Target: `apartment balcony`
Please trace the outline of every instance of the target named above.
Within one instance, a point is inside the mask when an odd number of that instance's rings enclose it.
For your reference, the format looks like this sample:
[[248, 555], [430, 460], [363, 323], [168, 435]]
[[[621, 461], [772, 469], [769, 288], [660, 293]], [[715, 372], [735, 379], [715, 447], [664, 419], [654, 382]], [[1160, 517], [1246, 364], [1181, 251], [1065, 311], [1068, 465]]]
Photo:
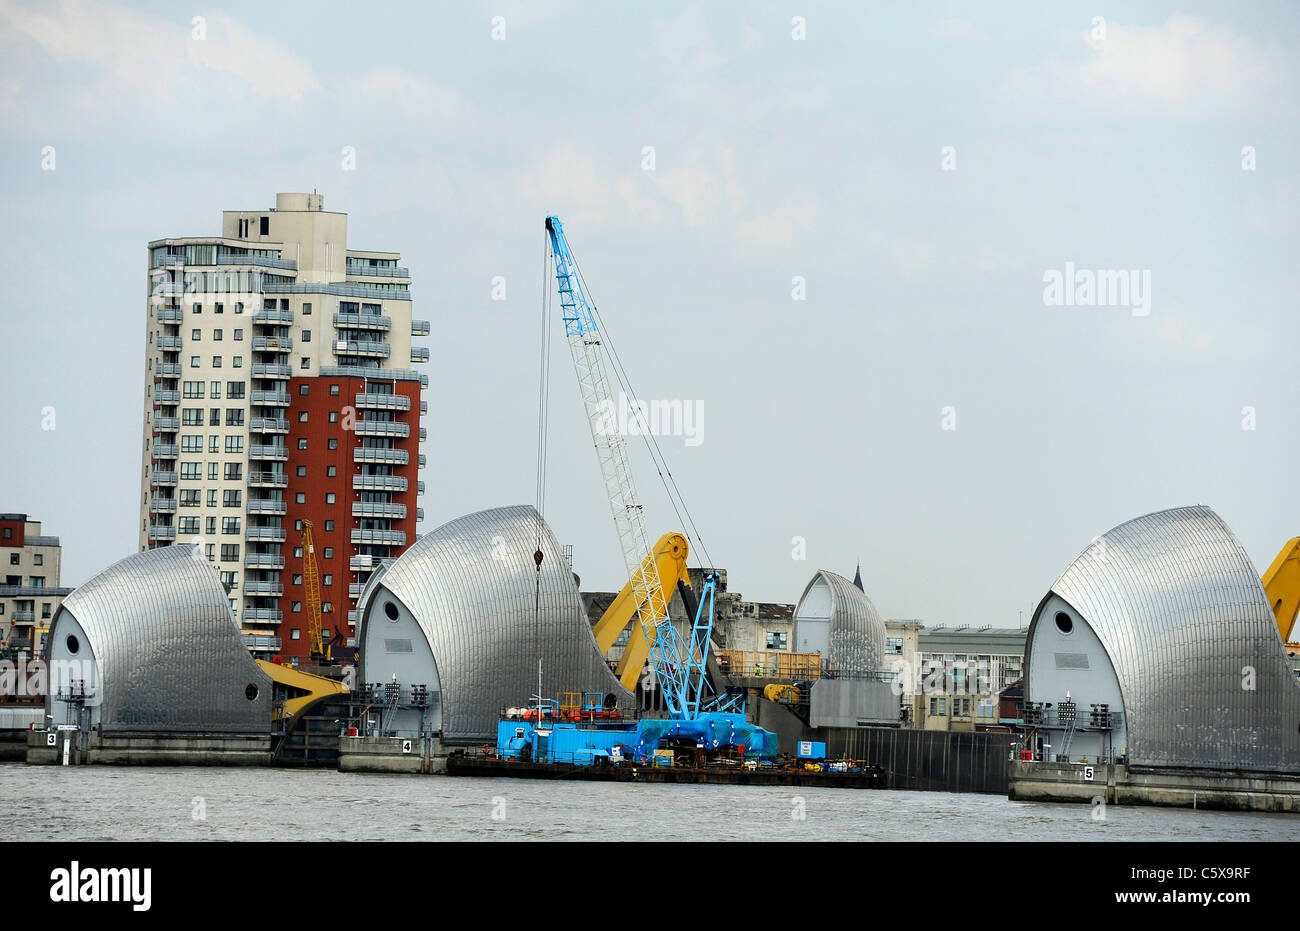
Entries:
[[362, 590], [364, 587], [364, 583], [350, 583], [348, 589], [348, 597], [354, 600], [360, 597]]
[[[351, 610], [347, 612], [348, 624], [354, 626], [359, 622], [359, 613], [355, 610]], [[350, 637], [349, 641], [349, 645], [355, 645], [354, 641]]]
[[425, 481], [417, 481], [417, 494], [422, 496], [425, 492]]
[[362, 419], [354, 421], [354, 431], [359, 436], [408, 438], [410, 434], [410, 424], [394, 421], [374, 421]]
[[281, 637], [257, 634], [243, 634], [243, 644], [252, 652], [265, 652], [276, 653], [282, 649]]
[[182, 339], [178, 336], [159, 336], [156, 340], [156, 345], [159, 349], [178, 350], [182, 348]]
[[400, 531], [384, 530], [363, 530], [355, 529], [350, 531], [350, 542], [354, 544], [404, 546], [406, 542], [406, 534]]
[[150, 511], [158, 513], [172, 513], [176, 511], [177, 505], [177, 499], [173, 497], [154, 497], [150, 499]]
[[292, 350], [293, 346], [293, 341], [291, 337], [285, 336], [279, 336], [277, 337], [254, 337], [252, 341], [253, 349], [258, 351], [287, 352]]
[[166, 324], [179, 324], [183, 322], [183, 310], [179, 308], [159, 308], [156, 317], [159, 323]]
[[166, 362], [160, 362], [155, 365], [154, 370], [155, 378], [170, 377], [178, 377], [181, 373], [181, 367], [180, 363]]
[[423, 427], [419, 428], [418, 437], [421, 442], [427, 440], [427, 429]]
[[408, 465], [409, 455], [405, 450], [361, 447], [354, 449], [353, 459], [355, 463]]
[[287, 501], [272, 499], [258, 499], [250, 498], [246, 504], [246, 513], [251, 514], [274, 515], [281, 516], [286, 514], [287, 508]]
[[345, 264], [345, 273], [349, 275], [384, 277], [390, 277], [409, 278], [409, 268], [392, 265], [382, 266], [374, 266], [349, 260]]
[[418, 457], [418, 465], [421, 469], [427, 464], [427, 460], [425, 454], [420, 454]]
[[354, 398], [355, 406], [359, 409], [399, 410], [406, 411], [410, 409], [410, 398], [404, 395], [394, 394], [364, 393], [357, 393]]
[[287, 392], [273, 391], [253, 391], [250, 398], [251, 404], [260, 406], [277, 407], [288, 407], [291, 402], [290, 396]]
[[226, 252], [218, 252], [216, 258], [216, 265], [249, 265], [297, 271], [297, 261], [290, 259], [260, 256], [243, 255]]
[[279, 570], [284, 569], [286, 560], [282, 554], [260, 553], [250, 553], [245, 555], [244, 567], [248, 569], [256, 569]]
[[355, 572], [370, 572], [377, 568], [386, 561], [392, 562], [383, 558], [370, 555], [359, 555], [349, 558], [349, 570]]
[[412, 346], [410, 351], [412, 362], [428, 362], [430, 359], [430, 349], [427, 347]]
[[178, 474], [174, 471], [167, 471], [154, 469], [151, 474], [151, 486], [175, 486], [178, 481]]
[[351, 513], [354, 518], [382, 518], [405, 519], [407, 510], [407, 505], [384, 502], [353, 502], [351, 506]]
[[175, 459], [179, 454], [179, 448], [177, 444], [161, 444], [155, 443], [152, 448], [152, 458], [157, 459]]
[[280, 309], [263, 309], [252, 312], [252, 322], [256, 325], [291, 325], [294, 321], [294, 315], [292, 311]]
[[277, 609], [257, 608], [244, 608], [241, 615], [243, 621], [268, 621], [279, 622], [283, 620], [283, 612]]
[[292, 374], [291, 366], [286, 364], [270, 363], [255, 363], [252, 367], [252, 376], [261, 378], [280, 379], [288, 380]]
[[175, 526], [150, 524], [148, 530], [148, 538], [154, 540], [174, 540], [176, 536], [176, 530]]
[[284, 584], [277, 581], [267, 581], [255, 580], [253, 581], [245, 581], [243, 585], [243, 595], [248, 596], [271, 596], [278, 597], [284, 594]]
[[34, 611], [14, 611], [11, 616], [14, 624], [30, 624], [35, 622], [35, 615]]
[[289, 452], [287, 446], [275, 445], [249, 445], [249, 460], [258, 460], [287, 461]]
[[247, 483], [249, 487], [258, 488], [286, 488], [288, 483], [288, 477], [286, 473], [269, 471], [257, 471], [248, 473]]
[[428, 320], [416, 320], [412, 319], [412, 336], [428, 336], [431, 332], [431, 322]]
[[421, 414], [424, 414], [428, 412], [428, 401], [421, 400], [419, 409]]
[[179, 430], [180, 424], [179, 418], [166, 416], [167, 417], [155, 417], [153, 423], [153, 433], [166, 432], [175, 432]]
[[424, 521], [424, 508], [416, 508], [416, 516], [418, 521]]
[[406, 492], [409, 483], [406, 478], [398, 476], [376, 475], [354, 475], [352, 479], [352, 489], [359, 491], [383, 491]]
[[370, 314], [336, 313], [333, 317], [333, 323], [337, 328], [385, 331], [390, 330], [392, 322], [390, 317], [382, 315]]
[[391, 345], [382, 342], [372, 341], [356, 341], [334, 340], [333, 345], [334, 354], [338, 356], [357, 356], [379, 358], [388, 358], [391, 353]]
[[274, 542], [284, 542], [286, 538], [286, 530], [282, 527], [270, 527], [248, 526], [245, 531], [245, 539], [251, 541]]
[[180, 392], [173, 389], [160, 389], [155, 391], [153, 398], [155, 406], [179, 403], [181, 399]]
[[249, 423], [249, 429], [251, 433], [270, 433], [287, 434], [289, 430], [289, 422], [283, 419], [263, 418], [252, 418]]

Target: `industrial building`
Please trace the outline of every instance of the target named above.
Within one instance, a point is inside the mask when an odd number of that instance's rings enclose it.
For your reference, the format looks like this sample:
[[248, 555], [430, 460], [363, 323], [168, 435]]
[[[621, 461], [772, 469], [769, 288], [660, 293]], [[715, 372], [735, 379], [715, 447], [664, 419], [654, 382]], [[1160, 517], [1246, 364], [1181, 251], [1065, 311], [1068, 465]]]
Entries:
[[[423, 737], [438, 734], [447, 743], [495, 741], [499, 716], [507, 707], [526, 706], [539, 689], [547, 697], [563, 692], [598, 692], [626, 711], [631, 709], [632, 694], [622, 687], [597, 649], [572, 570], [552, 532], [533, 507], [521, 505], [481, 511], [453, 520], [424, 535], [392, 564], [382, 568], [365, 591], [361, 607], [359, 682], [375, 692], [373, 715], [378, 736]], [[539, 572], [533, 556], [538, 549], [543, 554]]]
[[50, 687], [45, 710], [53, 727], [76, 726], [84, 738], [142, 735], [250, 735], [268, 742], [273, 683], [249, 654], [231, 614], [223, 585], [203, 554], [190, 544], [142, 551], [112, 564], [67, 595], [52, 624], [48, 652]]
[[[163, 238], [148, 243], [140, 549], [196, 542], [219, 571], [250, 648], [259, 656], [309, 657], [317, 603], [325, 634], [344, 643], [353, 636], [355, 600], [378, 561], [399, 555], [414, 539], [419, 510], [422, 389], [428, 379], [410, 368], [429, 359], [429, 349], [414, 345], [412, 338], [430, 333], [430, 322], [413, 319], [409, 272], [396, 253], [349, 248], [346, 214], [325, 211], [323, 194], [278, 194], [274, 209], [224, 211], [220, 236]], [[313, 524], [317, 570], [305, 567], [301, 533], [306, 522]]]
[[25, 651], [34, 655], [41, 651], [52, 620], [70, 589], [60, 587], [61, 547], [59, 537], [42, 535], [42, 524], [21, 513], [2, 513], [0, 517], [0, 563], [3, 567], [4, 583], [0, 587], [0, 654], [14, 654]]
[[1139, 802], [1290, 809], [1300, 798], [1300, 692], [1283, 649], [1276, 620], [1256, 570], [1232, 532], [1210, 508], [1197, 506], [1157, 512], [1129, 521], [1100, 536], [1067, 568], [1038, 605], [1028, 633], [1024, 714], [1028, 745], [1012, 779], [1013, 798], [1067, 798], [1099, 791], [1080, 779], [1078, 767], [1105, 767], [1110, 793]]

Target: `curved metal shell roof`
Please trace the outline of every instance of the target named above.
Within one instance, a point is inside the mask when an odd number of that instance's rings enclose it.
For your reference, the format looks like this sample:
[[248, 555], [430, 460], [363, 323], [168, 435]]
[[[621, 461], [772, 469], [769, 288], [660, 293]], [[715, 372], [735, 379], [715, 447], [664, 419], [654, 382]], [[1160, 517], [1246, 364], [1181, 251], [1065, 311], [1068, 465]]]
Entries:
[[[83, 629], [99, 670], [99, 721], [104, 730], [137, 730], [224, 733], [270, 733], [272, 681], [257, 665], [246, 649], [216, 570], [193, 545], [177, 545], [138, 552], [113, 564], [74, 590], [63, 601], [50, 632], [50, 644], [59, 637], [62, 619], [68, 615]], [[250, 684], [257, 686], [257, 697], [250, 701], [245, 693]]]
[[795, 612], [796, 624], [806, 597], [820, 579], [825, 580], [830, 594], [829, 653], [824, 659], [841, 671], [878, 671], [883, 664], [886, 633], [885, 622], [869, 598], [849, 579], [827, 570], [819, 570], [805, 588]]
[[[1120, 525], [1097, 539], [1068, 567], [1049, 592], [1061, 596], [1091, 625], [1109, 655], [1120, 686], [1127, 721], [1130, 764], [1294, 771], [1300, 767], [1300, 692], [1285, 657], [1276, 624], [1254, 565], [1228, 527], [1211, 508], [1196, 506], [1155, 512]], [[1031, 640], [1044, 609], [1041, 604], [1027, 634]], [[1242, 687], [1249, 668], [1254, 670], [1254, 689]], [[1032, 669], [1026, 668], [1027, 681], [1032, 699]]]
[[[550, 529], [532, 506], [512, 506], [471, 513], [420, 537], [377, 581], [365, 604], [357, 642], [365, 643], [365, 627], [388, 595], [396, 598], [412, 613], [425, 635], [433, 653], [442, 693], [443, 735], [450, 739], [495, 735], [499, 711], [506, 706], [524, 706], [537, 691], [537, 655], [541, 650], [544, 694], [582, 690], [614, 694], [625, 707], [631, 699], [599, 654], [570, 567]], [[543, 556], [539, 602], [533, 553], [537, 548], [540, 529]]]

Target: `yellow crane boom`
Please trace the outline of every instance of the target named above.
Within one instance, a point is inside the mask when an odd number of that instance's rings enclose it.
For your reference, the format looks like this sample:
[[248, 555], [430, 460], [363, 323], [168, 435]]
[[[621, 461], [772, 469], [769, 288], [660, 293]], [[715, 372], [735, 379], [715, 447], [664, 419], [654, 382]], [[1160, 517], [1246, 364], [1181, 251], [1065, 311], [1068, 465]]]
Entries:
[[321, 616], [321, 601], [319, 571], [315, 556], [314, 543], [312, 534], [313, 526], [312, 521], [304, 520], [301, 541], [303, 556], [303, 576], [305, 593], [309, 614], [311, 655], [314, 660], [327, 658], [324, 646]]
[[1295, 624], [1300, 604], [1300, 537], [1295, 537], [1285, 544], [1273, 562], [1263, 575], [1261, 580], [1271, 607], [1274, 613], [1284, 645], [1300, 647], [1291, 637], [1296, 633]]
[[[649, 652], [647, 637], [643, 635], [642, 624], [633, 590], [633, 580], [629, 580], [594, 626], [593, 631], [601, 655], [606, 655], [619, 636], [630, 624], [635, 625], [616, 668], [616, 674], [626, 689], [634, 690]], [[671, 587], [681, 580], [690, 585], [687, 564], [689, 549], [686, 537], [680, 533], [669, 533], [662, 536], [651, 551], [665, 595], [665, 606], [671, 599]], [[656, 635], [650, 630], [650, 639]]]

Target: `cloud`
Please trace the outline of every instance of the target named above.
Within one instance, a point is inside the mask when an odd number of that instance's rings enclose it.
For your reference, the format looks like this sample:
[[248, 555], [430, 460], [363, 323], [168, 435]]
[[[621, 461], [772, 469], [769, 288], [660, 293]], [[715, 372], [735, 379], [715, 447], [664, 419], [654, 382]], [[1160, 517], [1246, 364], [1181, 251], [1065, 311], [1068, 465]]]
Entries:
[[254, 93], [263, 97], [281, 97], [300, 102], [307, 92], [316, 89], [317, 84], [310, 67], [276, 44], [253, 34], [223, 14], [212, 13], [205, 16], [208, 28], [206, 38], [199, 40], [192, 37], [185, 43], [190, 63], [239, 78], [247, 82]]
[[1129, 118], [1161, 117], [1191, 119], [1228, 115], [1284, 116], [1296, 112], [1296, 72], [1285, 53], [1276, 47], [1265, 47], [1205, 19], [1176, 15], [1157, 27], [1106, 23], [1104, 38], [1094, 40], [1089, 32], [1080, 32], [1074, 41], [1080, 57], [1069, 60], [1054, 58], [1034, 67], [1010, 73], [1000, 89], [1005, 101], [1041, 112], [1068, 110], [1080, 106]]
[[981, 42], [986, 40], [987, 36], [967, 20], [959, 18], [949, 18], [941, 21], [935, 31], [937, 36], [955, 41], [972, 42]]
[[816, 211], [811, 203], [805, 202], [798, 205], [779, 208], [768, 214], [740, 223], [737, 229], [737, 236], [744, 243], [759, 248], [787, 248], [794, 244], [796, 232], [810, 226]]

